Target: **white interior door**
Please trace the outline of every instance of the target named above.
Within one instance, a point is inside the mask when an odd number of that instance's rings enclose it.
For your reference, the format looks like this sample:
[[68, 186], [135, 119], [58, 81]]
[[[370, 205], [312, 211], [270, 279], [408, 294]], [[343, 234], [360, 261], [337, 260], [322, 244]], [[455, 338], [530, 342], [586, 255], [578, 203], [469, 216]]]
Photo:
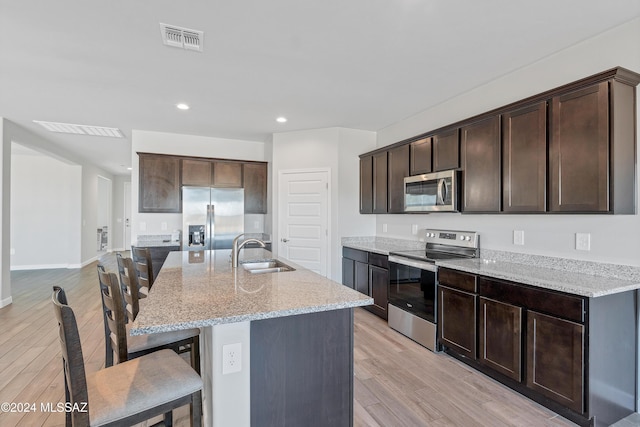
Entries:
[[329, 170], [313, 170], [311, 171], [281, 171], [279, 175], [278, 209], [278, 253], [286, 258], [326, 277], [328, 269], [329, 251], [328, 239], [329, 233]]
[[125, 182], [124, 185], [124, 250], [130, 249], [131, 241], [131, 182]]

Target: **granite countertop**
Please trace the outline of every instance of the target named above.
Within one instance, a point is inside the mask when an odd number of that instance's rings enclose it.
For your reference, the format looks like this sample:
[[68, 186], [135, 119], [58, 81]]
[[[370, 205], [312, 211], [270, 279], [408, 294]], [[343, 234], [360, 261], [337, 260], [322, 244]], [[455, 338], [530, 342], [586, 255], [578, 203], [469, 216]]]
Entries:
[[636, 280], [628, 280], [602, 275], [588, 274], [562, 269], [557, 269], [528, 264], [524, 264], [499, 260], [492, 260], [481, 258], [468, 259], [444, 260], [435, 262], [440, 267], [444, 267], [480, 275], [502, 279], [586, 297], [598, 297], [633, 290], [640, 288], [640, 282]]
[[390, 252], [425, 248], [425, 242], [407, 240], [390, 238], [374, 237], [342, 237], [341, 242], [342, 246], [365, 251], [376, 253], [383, 255], [389, 255]]
[[[149, 295], [141, 304], [140, 311], [131, 329], [131, 334], [135, 335], [256, 320], [369, 305], [373, 303], [372, 298], [301, 267], [285, 259], [275, 257], [297, 270], [288, 272], [252, 274], [242, 268], [232, 269], [230, 262], [230, 250], [213, 250], [209, 251], [178, 251], [169, 253]], [[259, 249], [242, 249], [239, 261], [273, 259], [271, 252]]]
[[144, 240], [146, 241], [141, 241], [137, 242], [134, 246], [139, 247], [180, 247], [180, 242], [175, 241], [153, 240]]

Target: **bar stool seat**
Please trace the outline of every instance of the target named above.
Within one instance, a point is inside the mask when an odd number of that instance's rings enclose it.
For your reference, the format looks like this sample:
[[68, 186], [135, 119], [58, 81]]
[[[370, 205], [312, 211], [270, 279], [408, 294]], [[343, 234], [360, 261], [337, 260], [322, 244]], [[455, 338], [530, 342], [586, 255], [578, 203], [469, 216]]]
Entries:
[[[185, 341], [186, 344], [191, 344], [192, 339], [200, 334], [200, 329], [189, 329], [140, 335], [130, 335], [131, 324], [129, 322], [126, 326], [127, 336], [127, 342], [129, 357], [134, 356], [140, 352], [147, 352], [156, 348], [173, 345], [177, 343]], [[199, 349], [194, 350], [199, 351]]]
[[88, 399], [91, 404], [89, 415], [91, 426], [100, 426], [126, 419], [133, 413], [142, 413], [152, 408], [160, 407], [174, 401], [197, 392], [202, 389], [202, 380], [190, 366], [179, 356], [170, 350], [161, 350], [87, 375], [87, 385]]

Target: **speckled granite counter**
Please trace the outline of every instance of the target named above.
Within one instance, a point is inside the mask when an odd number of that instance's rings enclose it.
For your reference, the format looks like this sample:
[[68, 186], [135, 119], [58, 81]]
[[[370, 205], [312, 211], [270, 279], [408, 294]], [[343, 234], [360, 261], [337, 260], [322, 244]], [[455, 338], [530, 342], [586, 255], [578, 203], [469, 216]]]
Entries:
[[566, 269], [555, 269], [500, 260], [491, 260], [483, 258], [470, 259], [437, 261], [436, 265], [485, 276], [497, 278], [587, 297], [598, 297], [623, 292], [640, 288], [640, 281], [634, 280], [628, 280], [607, 276], [580, 273]]
[[153, 240], [142, 240], [144, 241], [139, 241], [134, 244], [133, 246], [140, 247], [180, 247], [180, 242], [173, 241]]
[[[141, 310], [132, 327], [131, 334], [136, 335], [229, 323], [249, 321], [354, 307], [372, 304], [373, 300], [369, 297], [285, 260], [281, 260], [297, 269], [289, 272], [252, 274], [240, 267], [234, 271], [230, 264], [230, 250], [210, 251], [170, 252], [158, 276], [148, 297], [141, 306]], [[271, 252], [261, 249], [243, 249], [239, 261], [273, 258]]]
[[373, 237], [342, 237], [341, 242], [342, 246], [365, 251], [386, 255], [393, 251], [397, 251], [419, 249], [423, 249], [425, 246], [425, 242], [379, 237]]

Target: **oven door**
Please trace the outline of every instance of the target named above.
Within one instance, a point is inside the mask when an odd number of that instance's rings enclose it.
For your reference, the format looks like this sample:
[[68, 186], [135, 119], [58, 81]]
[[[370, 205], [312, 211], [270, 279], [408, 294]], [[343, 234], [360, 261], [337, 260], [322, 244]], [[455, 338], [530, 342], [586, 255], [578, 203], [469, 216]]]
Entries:
[[389, 303], [399, 308], [434, 324], [436, 323], [436, 267], [430, 264], [412, 261], [410, 260], [398, 262], [393, 262], [399, 258], [390, 256], [389, 263], [389, 294], [388, 299]]

